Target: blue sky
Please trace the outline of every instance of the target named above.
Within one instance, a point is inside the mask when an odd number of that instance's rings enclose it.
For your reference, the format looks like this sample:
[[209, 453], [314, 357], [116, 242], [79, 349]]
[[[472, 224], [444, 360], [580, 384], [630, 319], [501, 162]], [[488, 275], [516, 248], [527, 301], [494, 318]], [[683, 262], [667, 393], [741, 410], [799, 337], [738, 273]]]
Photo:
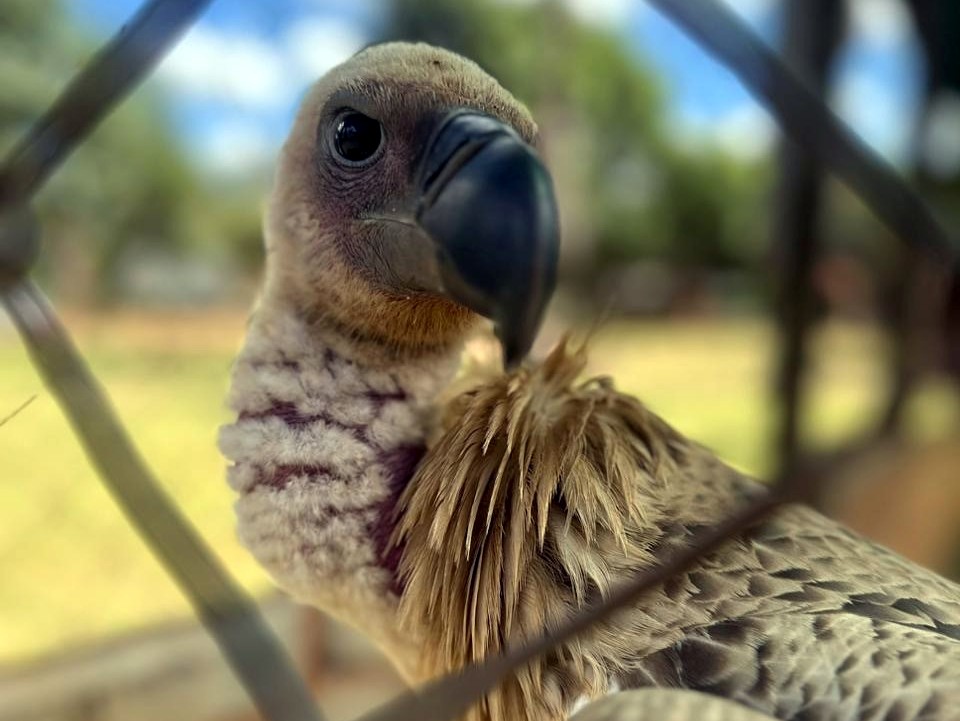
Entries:
[[[241, 171], [272, 156], [287, 130], [300, 95], [310, 81], [366, 44], [376, 29], [380, 8], [379, 0], [217, 0], [164, 62], [153, 80], [170, 99], [172, 114], [192, 152], [211, 169], [227, 173]], [[771, 121], [733, 77], [642, 0], [565, 0], [585, 21], [604, 25], [616, 32], [661, 73], [669, 95], [672, 126], [680, 143], [715, 143], [746, 156], [767, 152], [776, 135]], [[919, 83], [919, 61], [910, 20], [897, 0], [851, 0], [852, 36], [841, 58], [833, 101], [835, 108], [867, 141], [895, 162], [906, 153]], [[138, 0], [70, 0], [69, 6], [78, 23], [103, 36], [113, 32], [138, 8]], [[770, 42], [776, 41], [780, 0], [726, 0], [728, 4]], [[536, 0], [499, 0], [505, 3], [531, 2]]]

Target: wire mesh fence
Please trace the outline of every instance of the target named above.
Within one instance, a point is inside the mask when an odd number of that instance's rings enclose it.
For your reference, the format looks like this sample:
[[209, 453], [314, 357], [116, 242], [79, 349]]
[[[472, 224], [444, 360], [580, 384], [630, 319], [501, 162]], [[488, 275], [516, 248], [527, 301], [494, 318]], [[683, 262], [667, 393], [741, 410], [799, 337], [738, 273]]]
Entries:
[[[188, 599], [246, 688], [262, 716], [273, 721], [323, 719], [309, 692], [260, 616], [255, 605], [225, 571], [158, 486], [57, 317], [29, 274], [40, 252], [40, 234], [30, 210], [31, 199], [60, 163], [152, 68], [209, 3], [205, 0], [156, 0], [146, 3], [126, 27], [99, 52], [9, 154], [0, 169], [0, 295], [37, 369], [60, 404], [89, 457], [116, 500]], [[791, 247], [781, 308], [781, 366], [778, 387], [781, 415], [778, 451], [782, 466], [766, 492], [724, 522], [692, 538], [687, 549], [666, 558], [582, 612], [562, 628], [546, 629], [540, 639], [479, 663], [404, 696], [364, 717], [370, 721], [416, 718], [437, 721], [455, 718], [520, 666], [584, 631], [766, 517], [783, 503], [810, 498], [841, 467], [879, 442], [879, 432], [827, 456], [815, 456], [798, 447], [804, 371], [810, 329], [807, 294], [811, 265], [820, 250], [802, 233]], [[934, 268], [950, 268], [957, 245], [915, 190], [846, 128], [826, 107], [815, 87], [800, 77], [728, 10], [713, 0], [648, 0], [729, 68], [771, 113], [787, 136], [804, 152], [811, 167], [828, 169], [849, 185], [906, 246], [927, 257]], [[934, 292], [929, 307], [936, 308], [942, 293]], [[889, 419], [881, 419], [878, 428], [889, 426]]]

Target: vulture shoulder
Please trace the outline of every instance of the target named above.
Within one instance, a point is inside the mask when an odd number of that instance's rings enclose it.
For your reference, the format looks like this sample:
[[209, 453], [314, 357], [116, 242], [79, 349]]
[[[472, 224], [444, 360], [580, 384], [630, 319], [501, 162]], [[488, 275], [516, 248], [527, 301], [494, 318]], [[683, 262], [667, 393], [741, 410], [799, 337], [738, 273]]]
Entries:
[[[634, 398], [617, 392], [607, 378], [578, 381], [586, 363], [585, 351], [562, 343], [543, 363], [488, 377], [447, 403], [441, 429], [399, 501], [395, 542], [402, 548], [400, 619], [424, 640], [425, 664], [436, 673], [449, 671], [541, 633], [688, 540], [699, 529], [720, 521], [764, 487], [726, 466], [709, 451], [683, 437]], [[787, 720], [808, 709], [811, 718], [843, 718], [842, 709], [865, 707], [879, 693], [878, 709], [902, 703], [928, 711], [960, 696], [960, 588], [861, 538], [807, 507], [786, 506], [768, 521], [647, 594], [638, 603], [519, 672], [475, 712], [478, 719], [561, 719], [578, 700], [638, 686], [671, 686], [715, 693]], [[837, 711], [833, 716], [810, 706], [816, 700]]]

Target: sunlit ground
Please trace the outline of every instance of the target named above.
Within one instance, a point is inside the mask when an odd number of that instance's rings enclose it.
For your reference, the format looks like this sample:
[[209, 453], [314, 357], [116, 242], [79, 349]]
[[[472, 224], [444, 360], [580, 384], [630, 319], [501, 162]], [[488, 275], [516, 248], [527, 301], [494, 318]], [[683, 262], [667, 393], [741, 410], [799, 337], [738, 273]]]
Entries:
[[[179, 594], [130, 528], [93, 474], [53, 400], [43, 388], [11, 332], [0, 332], [0, 418], [35, 394], [38, 399], [0, 429], [3, 474], [0, 495], [0, 659], [10, 661], [189, 612]], [[245, 313], [232, 311], [200, 314], [122, 315], [95, 318], [67, 317], [77, 339], [158, 477], [235, 575], [254, 591], [266, 590], [270, 583], [234, 539], [231, 499], [215, 444], [217, 426], [228, 419], [223, 403], [231, 361], [243, 333]], [[773, 415], [768, 393], [772, 330], [761, 321], [671, 321], [667, 324], [616, 322], [605, 327], [592, 343], [593, 371], [612, 374], [621, 388], [636, 394], [688, 435], [694, 436], [740, 467], [763, 474], [772, 464], [767, 451]], [[817, 442], [828, 442], [867, 426], [876, 410], [883, 378], [882, 344], [868, 328], [832, 327], [818, 337], [811, 416]], [[956, 422], [957, 410], [943, 385], [929, 385], [911, 411], [913, 426], [925, 435]]]

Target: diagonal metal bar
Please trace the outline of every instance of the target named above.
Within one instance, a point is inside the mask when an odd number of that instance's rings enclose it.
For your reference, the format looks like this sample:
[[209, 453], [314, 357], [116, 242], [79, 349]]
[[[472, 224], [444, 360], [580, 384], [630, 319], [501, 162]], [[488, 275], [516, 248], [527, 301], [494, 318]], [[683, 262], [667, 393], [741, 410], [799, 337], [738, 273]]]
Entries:
[[28, 199], [43, 183], [69, 153], [127, 93], [131, 91], [156, 64], [168, 48], [191, 24], [212, 0], [151, 0], [142, 7], [128, 24], [97, 54], [13, 149], [0, 168], [0, 208], [12, 206]]
[[322, 721], [322, 717], [282, 647], [264, 622], [252, 600], [230, 578], [160, 488], [134, 448], [96, 380], [81, 359], [40, 290], [28, 279], [2, 287], [0, 299], [14, 322], [40, 374], [61, 405], [85, 451], [119, 505], [178, 584], [246, 688], [264, 719], [275, 721]]
[[715, 0], [647, 0], [734, 73], [749, 91], [773, 114], [783, 131], [810, 153], [825, 167], [831, 170], [862, 198], [875, 214], [906, 244], [923, 247], [943, 261], [957, 255], [960, 246], [938, 221], [918, 193], [887, 163], [865, 145], [784, 63], [777, 55], [728, 9]]

